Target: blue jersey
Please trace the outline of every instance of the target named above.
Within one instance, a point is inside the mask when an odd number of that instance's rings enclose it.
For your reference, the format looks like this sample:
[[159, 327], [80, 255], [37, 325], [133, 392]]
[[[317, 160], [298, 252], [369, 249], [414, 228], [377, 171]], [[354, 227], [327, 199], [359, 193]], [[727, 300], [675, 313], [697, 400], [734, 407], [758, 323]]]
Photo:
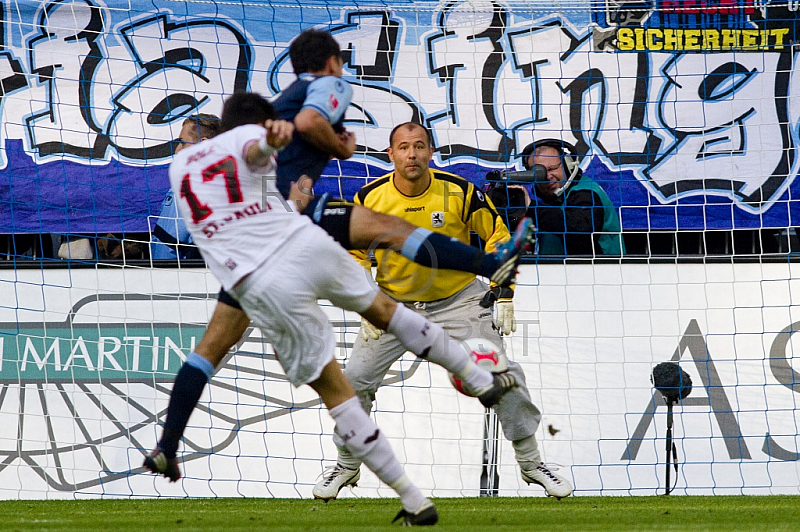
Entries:
[[[342, 132], [345, 112], [351, 101], [352, 90], [348, 83], [337, 77], [331, 76], [318, 77], [308, 74], [302, 74], [272, 102], [276, 111], [277, 118], [293, 122], [297, 114], [304, 109], [312, 109], [328, 120], [337, 133]], [[304, 141], [296, 130], [292, 142], [278, 155], [277, 168], [277, 188], [284, 197], [288, 197], [292, 182], [298, 180], [300, 176], [306, 175], [316, 182], [332, 155]]]
[[193, 240], [178, 210], [177, 204], [174, 200], [174, 193], [170, 189], [162, 202], [162, 209], [156, 224], [152, 229], [150, 249], [152, 259], [187, 259], [200, 258], [199, 252], [193, 244]]

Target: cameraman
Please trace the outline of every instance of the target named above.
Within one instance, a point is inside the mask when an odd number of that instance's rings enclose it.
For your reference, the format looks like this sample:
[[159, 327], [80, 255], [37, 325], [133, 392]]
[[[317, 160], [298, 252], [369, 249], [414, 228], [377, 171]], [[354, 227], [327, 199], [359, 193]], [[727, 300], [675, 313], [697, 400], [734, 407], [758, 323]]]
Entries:
[[558, 139], [543, 139], [527, 145], [521, 153], [525, 170], [532, 170], [535, 165], [542, 165], [546, 171], [546, 178], [537, 180], [532, 187], [536, 202], [527, 210], [527, 215], [533, 219], [537, 227], [538, 253], [542, 255], [573, 256], [579, 255], [600, 256], [604, 255], [617, 256], [625, 254], [625, 250], [618, 212], [603, 189], [580, 169], [580, 161], [573, 145]]

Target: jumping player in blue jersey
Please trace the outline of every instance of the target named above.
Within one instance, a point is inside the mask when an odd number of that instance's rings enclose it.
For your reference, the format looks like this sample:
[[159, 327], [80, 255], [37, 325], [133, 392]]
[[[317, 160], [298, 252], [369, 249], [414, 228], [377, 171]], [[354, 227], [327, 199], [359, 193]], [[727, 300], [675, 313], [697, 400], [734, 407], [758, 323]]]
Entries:
[[[300, 183], [304, 177], [311, 177], [313, 182], [320, 176], [331, 158], [348, 159], [353, 155], [356, 145], [354, 135], [343, 126], [345, 112], [351, 101], [352, 90], [349, 84], [341, 79], [341, 59], [336, 64], [329, 69], [331, 75], [319, 76], [305, 72], [298, 75], [298, 79], [282, 92], [274, 102], [276, 112], [282, 119], [291, 121], [300, 127], [291, 144], [278, 155], [278, 188], [285, 197], [289, 197], [292, 183]], [[327, 33], [322, 34], [331, 37]]]

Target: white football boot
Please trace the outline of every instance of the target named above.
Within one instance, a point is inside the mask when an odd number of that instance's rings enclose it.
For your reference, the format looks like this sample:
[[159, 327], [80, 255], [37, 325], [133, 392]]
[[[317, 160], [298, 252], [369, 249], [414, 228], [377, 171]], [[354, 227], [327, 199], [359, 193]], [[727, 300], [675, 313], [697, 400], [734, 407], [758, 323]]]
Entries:
[[548, 495], [559, 499], [570, 496], [573, 491], [573, 487], [567, 479], [553, 472], [543, 463], [539, 463], [539, 465], [533, 469], [521, 469], [522, 479], [529, 484], [533, 483], [542, 486]]
[[342, 488], [346, 486], [356, 486], [360, 478], [360, 469], [353, 470], [342, 467], [337, 463], [336, 465], [327, 467], [322, 474], [322, 478], [314, 487], [312, 491], [313, 496], [317, 499], [321, 499], [326, 501], [336, 499]]

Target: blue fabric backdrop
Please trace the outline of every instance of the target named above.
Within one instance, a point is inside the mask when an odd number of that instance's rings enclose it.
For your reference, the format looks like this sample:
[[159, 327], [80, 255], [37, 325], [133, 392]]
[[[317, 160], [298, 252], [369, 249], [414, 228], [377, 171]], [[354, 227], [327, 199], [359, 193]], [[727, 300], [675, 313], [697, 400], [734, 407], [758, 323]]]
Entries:
[[[319, 187], [349, 197], [368, 180], [390, 170], [384, 151], [391, 128], [404, 120], [420, 121], [431, 129], [437, 148], [434, 165], [481, 183], [489, 170], [520, 166], [516, 154], [533, 138], [562, 137], [587, 155], [582, 166], [609, 192], [627, 229], [722, 229], [790, 226], [798, 220], [798, 90], [794, 41], [796, 13], [769, 6], [756, 11], [744, 0], [728, 15], [675, 17], [672, 3], [645, 2], [650, 18], [619, 25], [605, 6], [593, 13], [576, 8], [560, 12], [513, 3], [486, 4], [391, 1], [378, 10], [335, 0], [282, 6], [160, 2], [142, 4], [111, 0], [63, 0], [44, 2], [2, 2], [3, 33], [0, 60], [2, 130], [0, 134], [0, 232], [94, 233], [144, 231], [166, 192], [170, 145], [185, 118], [200, 111], [218, 114], [225, 96], [237, 90], [255, 90], [271, 97], [294, 78], [286, 54], [287, 43], [303, 28], [317, 26], [330, 29], [345, 49], [345, 78], [354, 85], [354, 104], [347, 112], [347, 127], [356, 133], [360, 152], [349, 162], [332, 161]], [[725, 49], [720, 39], [739, 39]]]

